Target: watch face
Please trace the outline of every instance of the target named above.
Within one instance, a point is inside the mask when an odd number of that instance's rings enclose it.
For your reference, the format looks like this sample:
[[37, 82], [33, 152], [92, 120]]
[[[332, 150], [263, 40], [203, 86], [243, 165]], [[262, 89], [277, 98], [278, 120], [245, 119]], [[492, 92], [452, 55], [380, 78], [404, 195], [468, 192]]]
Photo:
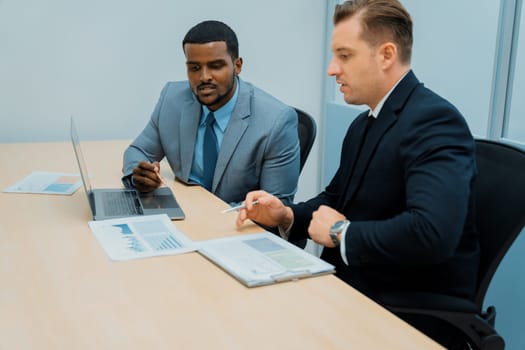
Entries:
[[337, 232], [342, 229], [345, 223], [343, 220], [341, 220], [334, 223], [331, 228], [331, 231], [336, 232]]
[[333, 232], [330, 232], [330, 236], [329, 234], [331, 240], [335, 247], [339, 246], [340, 243], [337, 236], [337, 233]]
[[340, 240], [339, 242], [338, 236], [348, 224], [349, 222], [346, 220], [341, 220], [337, 221], [331, 226], [329, 234], [332, 241], [335, 247], [339, 246], [340, 244]]

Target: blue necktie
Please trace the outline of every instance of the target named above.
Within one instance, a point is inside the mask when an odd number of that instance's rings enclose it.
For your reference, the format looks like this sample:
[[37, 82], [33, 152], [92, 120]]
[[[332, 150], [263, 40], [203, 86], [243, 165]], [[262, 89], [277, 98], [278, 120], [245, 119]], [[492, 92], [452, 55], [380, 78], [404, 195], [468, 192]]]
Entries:
[[216, 164], [217, 160], [218, 150], [217, 138], [213, 129], [213, 127], [216, 121], [213, 112], [210, 112], [207, 117], [205, 121], [205, 128], [203, 148], [203, 167], [204, 185], [207, 189], [211, 191]]

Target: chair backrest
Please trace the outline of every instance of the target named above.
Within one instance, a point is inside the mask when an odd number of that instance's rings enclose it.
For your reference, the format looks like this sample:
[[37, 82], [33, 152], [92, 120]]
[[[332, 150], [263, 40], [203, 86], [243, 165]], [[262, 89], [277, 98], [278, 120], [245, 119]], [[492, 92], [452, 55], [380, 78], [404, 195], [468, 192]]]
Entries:
[[478, 175], [475, 181], [476, 223], [479, 234], [481, 255], [478, 288], [475, 303], [481, 306], [492, 277], [504, 256], [525, 225], [525, 151], [518, 148], [500, 142], [477, 139], [476, 143]]
[[293, 108], [296, 110], [298, 117], [298, 134], [300, 145], [300, 170], [302, 171], [304, 165], [307, 159], [312, 147], [315, 140], [316, 134], [316, 124], [314, 119], [310, 115], [303, 111], [297, 108]]

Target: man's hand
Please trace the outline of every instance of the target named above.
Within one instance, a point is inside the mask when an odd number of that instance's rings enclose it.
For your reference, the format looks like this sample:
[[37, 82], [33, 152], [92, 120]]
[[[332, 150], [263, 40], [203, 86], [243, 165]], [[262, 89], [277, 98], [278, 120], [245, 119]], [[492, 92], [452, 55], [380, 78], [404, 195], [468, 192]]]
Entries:
[[133, 180], [135, 188], [141, 192], [150, 192], [154, 190], [160, 186], [163, 182], [160, 173], [160, 167], [159, 162], [150, 163], [146, 161], [141, 161], [138, 165], [133, 171]]
[[313, 212], [312, 219], [308, 228], [308, 232], [312, 240], [321, 245], [328, 247], [335, 247], [329, 235], [331, 226], [337, 221], [342, 220], [346, 220], [346, 217], [337, 211], [325, 205], [321, 205], [317, 211]]
[[[264, 191], [260, 190], [261, 191], [253, 191], [248, 193], [245, 199], [246, 208], [240, 210], [236, 221], [237, 227], [239, 227], [243, 224], [245, 220], [250, 219], [268, 227], [274, 227], [279, 226], [286, 229], [290, 226], [293, 221], [293, 213], [291, 208], [285, 206], [280, 199]], [[257, 204], [253, 203], [257, 200]]]

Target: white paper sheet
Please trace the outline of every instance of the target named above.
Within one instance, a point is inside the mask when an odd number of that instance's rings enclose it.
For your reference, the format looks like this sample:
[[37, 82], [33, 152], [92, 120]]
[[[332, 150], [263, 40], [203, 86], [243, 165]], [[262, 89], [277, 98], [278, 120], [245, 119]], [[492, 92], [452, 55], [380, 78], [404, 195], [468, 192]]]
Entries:
[[174, 224], [166, 214], [161, 215], [149, 215], [97, 221], [90, 221], [89, 226], [99, 242], [110, 258], [117, 261], [166, 255], [172, 255], [186, 253], [197, 249], [191, 240], [176, 228]]
[[81, 186], [81, 179], [79, 174], [35, 171], [13, 185], [3, 190], [3, 192], [23, 193], [48, 194], [71, 195]]
[[333, 266], [269, 232], [251, 234], [217, 239], [200, 242], [199, 252], [231, 274], [248, 287], [270, 284], [283, 281], [296, 279], [334, 272]]

